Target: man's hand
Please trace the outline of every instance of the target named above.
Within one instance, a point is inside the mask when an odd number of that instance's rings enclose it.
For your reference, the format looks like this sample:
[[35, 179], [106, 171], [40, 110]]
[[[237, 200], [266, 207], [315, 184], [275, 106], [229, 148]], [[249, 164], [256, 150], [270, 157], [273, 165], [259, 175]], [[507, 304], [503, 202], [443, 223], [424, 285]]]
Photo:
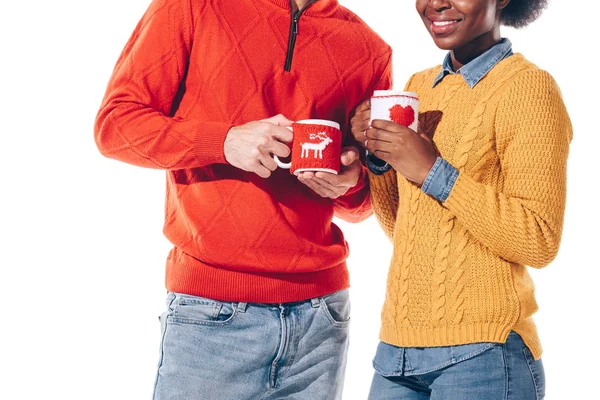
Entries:
[[351, 120], [351, 130], [357, 142], [364, 145], [367, 139], [366, 134], [367, 129], [370, 127], [369, 124], [371, 111], [371, 107], [370, 100], [368, 100], [363, 103], [357, 108], [354, 116]]
[[322, 197], [330, 198], [334, 199], [346, 194], [349, 189], [357, 185], [358, 179], [360, 175], [361, 167], [358, 149], [354, 146], [342, 148], [341, 159], [341, 171], [339, 175], [325, 172], [303, 172], [299, 174], [298, 179]]
[[409, 180], [420, 186], [423, 183], [435, 162], [437, 157], [431, 139], [422, 132], [418, 133], [404, 126], [390, 121], [380, 120], [374, 120], [371, 128], [367, 130], [366, 134], [367, 138], [366, 147], [370, 153], [387, 162], [399, 173]]
[[227, 162], [233, 166], [246, 171], [255, 173], [263, 178], [267, 178], [278, 168], [271, 154], [284, 158], [290, 155], [290, 148], [283, 143], [291, 143], [294, 134], [287, 127], [291, 126], [293, 122], [280, 114], [271, 118], [260, 121], [251, 122], [231, 128], [227, 135], [224, 145], [224, 152]]

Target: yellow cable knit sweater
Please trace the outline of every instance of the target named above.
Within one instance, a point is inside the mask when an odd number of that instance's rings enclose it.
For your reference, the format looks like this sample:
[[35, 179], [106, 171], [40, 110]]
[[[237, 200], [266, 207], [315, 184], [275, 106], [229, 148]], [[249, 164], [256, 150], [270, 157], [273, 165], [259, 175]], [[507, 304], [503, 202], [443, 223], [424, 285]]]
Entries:
[[441, 67], [436, 67], [413, 75], [405, 90], [418, 93], [421, 101], [419, 123], [427, 134], [432, 135], [436, 148], [441, 156], [459, 170], [460, 174], [447, 200], [442, 203], [425, 194], [416, 186], [392, 170], [381, 176], [370, 174], [372, 200], [377, 218], [394, 245], [382, 318], [381, 340], [392, 345], [410, 347], [436, 347], [481, 342], [504, 342], [512, 329], [520, 334], [536, 359], [541, 356], [542, 350], [532, 316], [537, 310], [533, 283], [525, 266], [543, 268], [556, 256], [561, 238], [566, 194], [566, 166], [572, 127], [558, 87], [552, 77], [517, 53], [501, 61], [472, 90], [460, 75], [448, 75], [433, 89], [432, 84]]

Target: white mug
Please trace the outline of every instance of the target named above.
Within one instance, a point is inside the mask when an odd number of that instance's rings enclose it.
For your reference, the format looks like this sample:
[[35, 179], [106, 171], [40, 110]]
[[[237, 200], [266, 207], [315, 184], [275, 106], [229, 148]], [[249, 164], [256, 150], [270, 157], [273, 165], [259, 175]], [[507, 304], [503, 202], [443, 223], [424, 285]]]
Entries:
[[418, 121], [419, 101], [417, 93], [411, 92], [396, 91], [390, 90], [379, 90], [374, 92], [371, 102], [371, 114], [370, 125], [375, 119], [393, 121], [397, 123], [408, 127], [416, 132], [418, 125]]

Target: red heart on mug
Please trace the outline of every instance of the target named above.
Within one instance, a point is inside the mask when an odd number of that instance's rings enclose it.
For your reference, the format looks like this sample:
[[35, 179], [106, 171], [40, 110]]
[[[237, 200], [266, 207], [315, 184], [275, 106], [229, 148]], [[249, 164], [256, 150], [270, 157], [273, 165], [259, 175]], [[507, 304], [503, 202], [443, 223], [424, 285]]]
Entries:
[[405, 107], [397, 104], [389, 109], [390, 115], [390, 119], [394, 122], [407, 127], [413, 123], [415, 119], [414, 113], [414, 109], [409, 105]]

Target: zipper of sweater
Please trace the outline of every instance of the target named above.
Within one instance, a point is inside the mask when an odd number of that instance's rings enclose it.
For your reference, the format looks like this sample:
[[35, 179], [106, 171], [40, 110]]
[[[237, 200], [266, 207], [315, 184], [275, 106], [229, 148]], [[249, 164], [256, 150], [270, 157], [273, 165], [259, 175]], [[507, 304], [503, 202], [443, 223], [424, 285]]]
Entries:
[[288, 42], [288, 48], [285, 65], [285, 71], [290, 73], [295, 44], [296, 42], [296, 38], [298, 31], [298, 21], [301, 15], [302, 11], [298, 11], [293, 14], [291, 22], [290, 31]]
[[[296, 37], [298, 33], [299, 27], [299, 20], [304, 11], [313, 3], [316, 1], [314, 0], [308, 2], [304, 8], [293, 13], [292, 16], [290, 26], [290, 30], [288, 42], [288, 47], [285, 65], [285, 71], [290, 73], [291, 68], [294, 50], [296, 42]], [[290, 6], [292, 1], [294, 0], [290, 0]]]

